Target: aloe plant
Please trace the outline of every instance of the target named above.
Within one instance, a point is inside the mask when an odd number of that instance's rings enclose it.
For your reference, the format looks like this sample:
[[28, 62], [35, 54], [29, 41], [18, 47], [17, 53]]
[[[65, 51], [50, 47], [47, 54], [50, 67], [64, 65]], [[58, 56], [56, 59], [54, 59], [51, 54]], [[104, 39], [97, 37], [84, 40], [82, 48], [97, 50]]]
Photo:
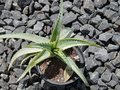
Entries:
[[31, 71], [31, 69], [41, 62], [48, 58], [52, 57], [56, 57], [60, 59], [62, 61], [78, 75], [87, 86], [89, 86], [89, 85], [85, 77], [82, 72], [75, 63], [70, 56], [66, 55], [64, 52], [64, 50], [71, 48], [75, 46], [82, 46], [86, 45], [93, 46], [100, 46], [95, 43], [90, 41], [77, 39], [73, 38], [70, 37], [71, 31], [67, 29], [62, 28], [62, 24], [63, 8], [63, 0], [60, 0], [60, 11], [57, 19], [54, 25], [53, 24], [52, 34], [50, 38], [51, 39], [49, 39], [35, 35], [26, 33], [15, 33], [0, 35], [1, 40], [2, 39], [7, 38], [15, 38], [28, 40], [33, 42], [34, 43], [30, 44], [23, 48], [17, 51], [13, 56], [11, 60], [10, 64], [8, 68], [8, 71], [12, 66], [14, 62], [15, 62], [17, 58], [21, 56], [26, 55], [26, 56], [21, 62], [21, 66], [23, 62], [29, 59], [30, 56], [31, 58], [25, 70], [22, 75], [21, 75], [17, 81], [21, 80], [27, 73]]

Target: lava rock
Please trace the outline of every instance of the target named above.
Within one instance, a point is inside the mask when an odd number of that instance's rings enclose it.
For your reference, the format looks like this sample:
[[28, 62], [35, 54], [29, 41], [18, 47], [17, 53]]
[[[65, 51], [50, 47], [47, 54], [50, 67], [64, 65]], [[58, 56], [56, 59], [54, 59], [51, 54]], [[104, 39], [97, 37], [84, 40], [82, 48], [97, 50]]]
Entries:
[[109, 59], [107, 50], [103, 48], [101, 49], [100, 49], [96, 52], [95, 53], [95, 59], [102, 62], [105, 62]]
[[92, 37], [95, 31], [95, 29], [92, 25], [86, 24], [82, 26], [81, 25], [80, 30], [83, 35], [88, 35]]
[[49, 5], [47, 5], [43, 7], [41, 11], [45, 12], [49, 12], [50, 8]]
[[12, 3], [13, 0], [6, 0], [5, 4], [4, 9], [9, 10], [11, 9]]
[[116, 81], [112, 80], [108, 83], [107, 84], [107, 85], [113, 88], [117, 83]]
[[68, 12], [70, 13], [66, 13], [63, 18], [63, 24], [66, 25], [70, 23], [71, 23], [77, 19], [78, 14], [74, 14], [73, 12]]
[[103, 31], [109, 28], [110, 26], [110, 25], [106, 19], [103, 19], [98, 27], [99, 30]]
[[101, 80], [103, 80], [105, 82], [109, 82], [111, 80], [112, 74], [107, 68], [105, 71], [101, 76]]
[[118, 33], [116, 34], [114, 34], [112, 40], [114, 43], [120, 45], [120, 34]]
[[43, 29], [44, 23], [38, 21], [34, 26], [34, 30], [36, 34], [37, 33]]
[[22, 15], [20, 11], [11, 11], [12, 17], [13, 19], [20, 20], [22, 17]]
[[99, 8], [103, 7], [103, 4], [104, 6], [107, 2], [107, 0], [94, 0], [94, 3], [97, 8]]
[[106, 32], [99, 35], [99, 40], [105, 42], [107, 42], [112, 38], [113, 34], [108, 32]]
[[85, 65], [87, 70], [93, 69], [93, 68], [97, 66], [97, 64], [95, 60], [94, 61], [93, 57], [89, 57], [85, 59]]
[[67, 9], [68, 9], [72, 8], [72, 2], [68, 1], [65, 1], [63, 4], [64, 8]]
[[89, 75], [90, 75], [90, 79], [93, 84], [96, 84], [98, 81], [99, 77], [99, 73], [97, 72], [90, 72]]
[[94, 2], [93, 4], [92, 0], [85, 0], [83, 6], [83, 7], [86, 12], [91, 14], [91, 13], [95, 11]]
[[34, 26], [37, 20], [33, 19], [35, 20], [29, 20], [27, 23], [27, 27], [31, 27]]

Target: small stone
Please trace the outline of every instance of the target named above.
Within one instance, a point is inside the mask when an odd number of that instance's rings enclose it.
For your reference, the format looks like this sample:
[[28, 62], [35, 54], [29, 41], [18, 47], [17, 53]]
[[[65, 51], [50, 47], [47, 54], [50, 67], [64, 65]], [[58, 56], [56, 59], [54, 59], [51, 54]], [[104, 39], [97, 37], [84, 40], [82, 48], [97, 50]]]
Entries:
[[34, 26], [34, 30], [36, 33], [42, 30], [44, 25], [44, 23], [38, 21]]
[[20, 48], [22, 41], [22, 39], [18, 39], [20, 40], [15, 41], [14, 45], [14, 49], [17, 50]]
[[4, 45], [0, 43], [0, 53], [1, 55], [4, 51]]
[[120, 25], [120, 18], [118, 18], [115, 22], [115, 24]]
[[40, 10], [42, 7], [43, 6], [39, 4], [41, 3], [35, 2], [34, 4], [34, 8], [38, 10]]
[[107, 50], [110, 51], [117, 51], [119, 48], [119, 46], [117, 45], [110, 44], [107, 46]]
[[10, 11], [6, 10], [2, 10], [1, 19], [4, 19], [12, 17], [12, 15]]
[[24, 8], [26, 6], [31, 5], [29, 4], [33, 1], [31, 0], [18, 0], [18, 5], [22, 8]]
[[5, 29], [9, 31], [14, 31], [15, 29], [15, 27], [11, 26], [4, 26], [4, 30]]
[[99, 77], [99, 73], [97, 72], [91, 72], [89, 73], [90, 77], [90, 79], [94, 85], [95, 84], [98, 82]]
[[4, 90], [9, 90], [9, 87], [7, 82], [6, 82], [2, 79], [0, 79], [0, 87]]
[[91, 13], [95, 11], [94, 4], [92, 1], [93, 0], [85, 0], [83, 6], [83, 7], [86, 12], [91, 14]]
[[64, 8], [67, 9], [68, 9], [72, 8], [72, 2], [68, 1], [65, 1], [63, 4]]
[[4, 28], [0, 28], [0, 34], [5, 34], [6, 30]]
[[90, 85], [90, 90], [98, 90], [99, 86], [97, 85]]
[[81, 25], [80, 30], [83, 35], [88, 35], [92, 37], [94, 33], [95, 29], [92, 25], [86, 24], [82, 26]]
[[11, 11], [12, 17], [13, 19], [20, 20], [22, 17], [21, 12], [19, 11]]
[[12, 69], [14, 70], [15, 74], [18, 78], [22, 75], [23, 71], [24, 70], [17, 68]]
[[112, 80], [108, 83], [107, 84], [107, 85], [113, 88], [117, 83], [116, 81]]
[[85, 14], [79, 17], [78, 18], [79, 21], [83, 24], [87, 24], [87, 23], [90, 18], [87, 14]]
[[104, 18], [98, 27], [99, 30], [103, 31], [109, 28], [110, 26], [107, 20], [105, 19]]
[[29, 86], [29, 87], [25, 89], [27, 90], [34, 90], [36, 88], [33, 86]]
[[113, 1], [109, 3], [111, 4], [109, 5], [110, 9], [115, 10], [113, 11], [118, 11], [118, 3]]
[[95, 53], [95, 59], [102, 62], [105, 62], [109, 59], [107, 50], [103, 48], [101, 49], [100, 49], [96, 52]]
[[116, 69], [115, 73], [118, 78], [119, 80], [120, 78], [120, 69]]
[[59, 7], [58, 6], [54, 6], [50, 8], [50, 9], [53, 14], [59, 12]]
[[104, 67], [98, 67], [96, 70], [96, 72], [100, 73], [98, 74], [103, 74], [103, 72], [107, 69]]
[[23, 14], [28, 15], [29, 11], [29, 6], [26, 6], [23, 10]]
[[99, 8], [103, 7], [103, 4], [104, 6], [107, 2], [107, 0], [94, 0], [94, 2], [95, 6]]
[[97, 66], [97, 64], [93, 58], [91, 57], [89, 57], [85, 59], [85, 65], [87, 70], [93, 69], [93, 68]]
[[97, 15], [95, 16], [97, 17], [92, 18], [90, 21], [90, 23], [97, 25], [101, 22], [102, 18], [101, 20], [101, 16]]
[[114, 71], [115, 69], [115, 68], [111, 62], [106, 62], [105, 65], [107, 68], [108, 69], [111, 71]]
[[4, 80], [8, 80], [8, 75], [6, 74], [2, 74], [0, 75], [2, 79], [3, 77]]
[[41, 11], [45, 12], [49, 12], [50, 8], [49, 5], [45, 5], [42, 9]]
[[34, 20], [29, 20], [27, 23], [27, 27], [32, 27], [34, 24], [35, 26], [35, 24], [37, 20], [33, 19]]
[[5, 4], [4, 9], [9, 10], [11, 9], [12, 4], [12, 0], [6, 0]]
[[72, 22], [72, 27], [71, 27], [73, 31], [74, 29], [74, 32], [77, 32], [78, 30], [78, 33], [81, 26], [81, 24], [77, 21], [73, 23]]
[[102, 87], [107, 87], [107, 86], [100, 78], [98, 81], [98, 85]]
[[29, 6], [29, 14], [32, 14], [34, 11], [34, 1], [32, 1]]
[[48, 0], [38, 0], [39, 3], [42, 4], [46, 5], [46, 4], [50, 5], [49, 4]]
[[115, 86], [115, 90], [120, 90], [120, 85], [119, 84]]
[[101, 75], [101, 79], [105, 82], [109, 82], [111, 80], [112, 74], [107, 68], [104, 73]]
[[0, 27], [4, 26], [5, 24], [5, 22], [1, 20], [0, 21]]
[[22, 23], [26, 24], [28, 20], [28, 16], [27, 16], [24, 14], [22, 14]]
[[77, 19], [78, 14], [74, 14], [73, 12], [68, 12], [70, 13], [66, 13], [63, 18], [63, 24], [66, 25], [73, 22], [73, 21]]
[[114, 43], [120, 45], [120, 34], [118, 33], [116, 34], [114, 34], [112, 40]]
[[113, 23], [114, 22], [116, 21], [118, 17], [118, 13], [114, 11], [109, 9], [110, 10], [104, 10], [104, 14], [110, 21], [111, 19]]
[[17, 85], [12, 84], [8, 86], [11, 88], [9, 89], [13, 90], [17, 90]]
[[21, 26], [17, 28], [12, 32], [17, 33], [24, 33], [25, 31], [25, 26]]
[[8, 65], [9, 64], [5, 63], [6, 62], [1, 59], [2, 64], [1, 64], [0, 68], [0, 72], [2, 72], [2, 73], [6, 71], [8, 66]]
[[7, 25], [12, 25], [13, 20], [11, 19], [4, 19], [5, 23], [7, 23]]
[[112, 38], [113, 34], [108, 32], [106, 32], [99, 35], [99, 40], [105, 42], [107, 42]]
[[119, 80], [116, 74], [114, 72], [112, 75], [112, 80], [117, 81], [115, 82], [119, 82]]
[[13, 20], [13, 23], [14, 27], [19, 27], [25, 24], [21, 21], [15, 20]]
[[119, 61], [120, 57], [120, 53], [118, 53], [117, 57], [115, 59], [111, 61], [114, 66], [116, 67], [120, 67], [120, 59]]
[[83, 1], [81, 0], [73, 0], [73, 5], [78, 6], [76, 7], [81, 7]]
[[10, 74], [8, 83], [11, 84], [15, 84], [17, 80], [15, 77], [16, 76], [11, 75]]
[[81, 12], [79, 8], [75, 6], [72, 8], [73, 12], [75, 12], [81, 14]]

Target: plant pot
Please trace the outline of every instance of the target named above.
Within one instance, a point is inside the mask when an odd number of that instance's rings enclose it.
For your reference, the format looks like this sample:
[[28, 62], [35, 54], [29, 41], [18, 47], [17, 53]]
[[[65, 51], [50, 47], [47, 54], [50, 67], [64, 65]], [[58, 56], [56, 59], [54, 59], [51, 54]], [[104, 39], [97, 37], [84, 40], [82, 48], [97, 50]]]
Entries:
[[[65, 82], [61, 82], [61, 83], [53, 81], [49, 79], [47, 79], [40, 69], [40, 67], [38, 64], [37, 69], [37, 70], [40, 74], [43, 80], [47, 83], [51, 84], [52, 87], [53, 85], [56, 86], [54, 85], [58, 86], [62, 86], [72, 84], [78, 80], [79, 78], [74, 72], [71, 77], [73, 78]], [[84, 71], [83, 69], [85, 68], [81, 67], [79, 66], [85, 66], [80, 64], [83, 64], [84, 58], [83, 54], [80, 48], [81, 47], [74, 47], [73, 49], [76, 53], [79, 58], [79, 61], [76, 63], [78, 67]]]

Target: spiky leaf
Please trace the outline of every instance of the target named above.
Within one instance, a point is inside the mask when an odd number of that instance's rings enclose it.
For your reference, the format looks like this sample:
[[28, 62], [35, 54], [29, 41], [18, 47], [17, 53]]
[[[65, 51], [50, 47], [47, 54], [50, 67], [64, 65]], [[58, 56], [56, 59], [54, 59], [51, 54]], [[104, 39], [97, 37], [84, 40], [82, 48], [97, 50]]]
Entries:
[[51, 56], [50, 52], [49, 52], [45, 50], [41, 51], [43, 52], [37, 54], [34, 58], [31, 59], [27, 67], [23, 73], [19, 78], [17, 81], [17, 82], [23, 78], [31, 69], [39, 63], [48, 58]]
[[21, 49], [15, 53], [11, 60], [10, 65], [9, 63], [8, 71], [19, 56], [20, 58], [20, 56], [32, 53], [41, 52], [43, 50], [39, 48], [23, 48]]
[[46, 38], [42, 37], [32, 34], [26, 33], [10, 33], [12, 34], [8, 34], [0, 35], [1, 40], [2, 39], [7, 38], [15, 38], [28, 40], [36, 43], [48, 43], [50, 41]]
[[57, 41], [55, 42], [57, 42], [59, 38], [60, 34], [61, 26], [62, 26], [62, 22], [63, 10], [63, 0], [60, 0], [60, 10], [57, 20], [56, 20], [54, 25], [53, 28], [52, 35], [50, 41], [51, 42]]
[[61, 40], [58, 42], [58, 43], [57, 47], [63, 50], [76, 46], [94, 46], [101, 47], [95, 43], [95, 42], [83, 40], [72, 38], [66, 38]]
[[89, 85], [85, 77], [82, 72], [71, 58], [71, 57], [65, 55], [61, 50], [57, 50], [55, 53], [57, 56], [61, 58], [61, 60], [65, 63], [77, 74], [88, 87]]

